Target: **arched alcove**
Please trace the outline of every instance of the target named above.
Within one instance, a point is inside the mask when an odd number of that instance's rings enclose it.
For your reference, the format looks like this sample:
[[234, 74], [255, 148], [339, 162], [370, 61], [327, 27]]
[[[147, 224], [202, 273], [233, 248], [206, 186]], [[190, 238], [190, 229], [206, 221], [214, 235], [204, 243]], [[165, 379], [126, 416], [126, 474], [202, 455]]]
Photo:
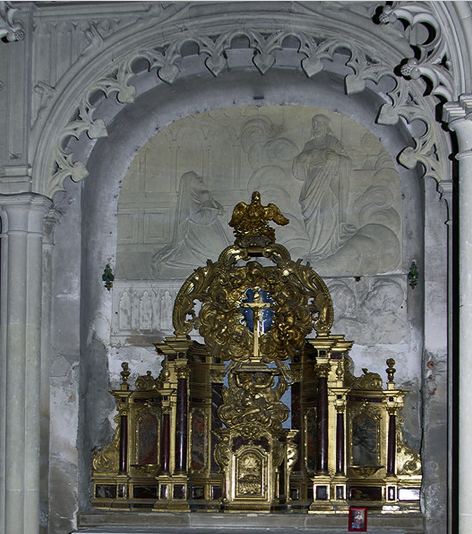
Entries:
[[[383, 148], [399, 182], [401, 194], [401, 248], [399, 261], [380, 274], [339, 270], [334, 277], [328, 268], [323, 272], [336, 305], [336, 330], [353, 339], [357, 374], [364, 366], [382, 374], [387, 356], [398, 359], [398, 379], [408, 390], [404, 430], [408, 442], [416, 449], [422, 446], [425, 463], [424, 512], [431, 525], [445, 511], [429, 504], [445, 497], [446, 485], [444, 453], [446, 430], [446, 306], [447, 194], [451, 181], [449, 134], [440, 125], [438, 102], [457, 98], [469, 76], [459, 65], [457, 43], [464, 40], [459, 31], [445, 35], [443, 23], [453, 25], [452, 6], [423, 4], [414, 13], [399, 6], [384, 8], [382, 23], [373, 3], [271, 3], [262, 8], [251, 2], [243, 14], [236, 5], [224, 3], [128, 4], [109, 22], [111, 7], [94, 7], [88, 16], [82, 6], [75, 6], [70, 24], [59, 6], [34, 4], [35, 35], [31, 37], [38, 64], [32, 78], [32, 121], [28, 149], [33, 169], [11, 165], [12, 173], [2, 186], [9, 193], [22, 185], [54, 199], [57, 219], [53, 241], [45, 243], [45, 301], [52, 295], [50, 337], [44, 333], [43, 352], [53, 357], [44, 359], [42, 382], [51, 386], [50, 428], [43, 430], [46, 480], [50, 480], [50, 508], [52, 530], [71, 530], [76, 512], [90, 509], [90, 460], [112, 435], [114, 402], [107, 392], [119, 382], [120, 363], [130, 360], [133, 377], [160, 363], [151, 346], [172, 331], [170, 313], [179, 283], [165, 283], [140, 272], [134, 273], [135, 294], [129, 286], [129, 269], [124, 273], [119, 266], [119, 204], [126, 175], [154, 137], [168, 132], [181, 121], [225, 110], [256, 109], [261, 117], [268, 117], [274, 107], [297, 108], [339, 117], [374, 137]], [[425, 25], [440, 38], [429, 43], [412, 43], [410, 36], [425, 37], [419, 26]], [[116, 276], [111, 292], [105, 288], [101, 277], [108, 263]], [[249, 181], [241, 197], [225, 200], [228, 214], [235, 202], [249, 199]], [[299, 152], [309, 137], [307, 125], [296, 144]], [[410, 285], [411, 265], [419, 266], [415, 289]], [[262, 202], [279, 201], [268, 188]], [[153, 309], [156, 293], [161, 301], [159, 315]], [[23, 136], [19, 127], [10, 141], [12, 145]], [[156, 253], [166, 244], [166, 236], [156, 243]], [[420, 62], [409, 61], [414, 46]], [[144, 317], [135, 323], [129, 309]], [[59, 34], [51, 30], [62, 16]], [[258, 174], [257, 187], [269, 176]], [[299, 190], [291, 204], [299, 208]], [[47, 305], [42, 322], [49, 322]], [[170, 186], [176, 198], [178, 184]], [[120, 331], [120, 322], [131, 327]]]
[[[408, 349], [414, 356], [406, 360], [401, 372], [405, 381], [407, 375], [419, 376], [421, 363], [421, 345], [415, 342], [422, 337], [421, 307], [406, 309], [407, 290], [406, 276], [412, 259], [422, 261], [423, 241], [422, 226], [423, 186], [420, 169], [407, 170], [396, 163], [396, 156], [405, 146], [414, 144], [406, 126], [400, 121], [396, 127], [378, 125], [375, 120], [382, 100], [371, 87], [360, 94], [345, 96], [342, 78], [334, 73], [322, 73], [314, 79], [309, 79], [298, 70], [274, 68], [263, 76], [255, 70], [237, 69], [223, 73], [216, 79], [206, 72], [191, 72], [192, 61], [188, 59], [190, 73], [177, 79], [172, 86], [161, 84], [142, 93], [134, 103], [124, 106], [106, 102], [97, 109], [98, 116], [109, 117], [108, 137], [98, 140], [92, 148], [82, 141], [71, 143], [75, 154], [91, 152], [87, 160], [89, 175], [80, 187], [72, 185], [76, 195], [81, 188], [81, 320], [81, 372], [80, 389], [83, 400], [80, 410], [79, 438], [81, 457], [79, 468], [81, 510], [89, 509], [90, 489], [89, 466], [93, 449], [103, 446], [112, 430], [103, 417], [104, 412], [112, 413], [112, 407], [108, 389], [119, 380], [120, 363], [124, 360], [131, 361], [134, 373], [143, 373], [153, 364], [159, 367], [158, 357], [153, 356], [152, 343], [162, 340], [165, 333], [158, 324], [151, 333], [137, 329], [130, 335], [113, 337], [116, 320], [119, 314], [117, 302], [120, 277], [116, 277], [114, 290], [110, 293], [102, 288], [100, 276], [106, 264], [116, 267], [118, 230], [117, 214], [122, 184], [134, 160], [149, 140], [176, 122], [191, 116], [229, 108], [236, 111], [243, 106], [257, 106], [261, 113], [275, 106], [297, 106], [343, 116], [379, 140], [399, 178], [403, 216], [401, 257], [393, 271], [402, 281], [402, 297], [398, 303], [409, 337], [415, 341]], [[331, 283], [352, 293], [356, 291], [364, 298], [369, 294], [382, 293], [383, 287], [373, 279], [357, 281], [352, 272], [347, 278], [337, 273], [339, 279]], [[405, 425], [414, 445], [418, 447], [420, 440], [418, 400], [419, 380], [410, 383], [417, 390], [411, 397], [411, 405], [416, 414]], [[358, 350], [359, 366], [368, 365], [374, 371], [382, 371], [384, 356], [372, 367], [373, 342], [368, 339], [365, 350]], [[352, 333], [360, 325], [349, 323], [348, 313], [341, 317]], [[158, 286], [157, 281], [147, 280], [146, 288]], [[396, 287], [399, 282], [388, 280]]]

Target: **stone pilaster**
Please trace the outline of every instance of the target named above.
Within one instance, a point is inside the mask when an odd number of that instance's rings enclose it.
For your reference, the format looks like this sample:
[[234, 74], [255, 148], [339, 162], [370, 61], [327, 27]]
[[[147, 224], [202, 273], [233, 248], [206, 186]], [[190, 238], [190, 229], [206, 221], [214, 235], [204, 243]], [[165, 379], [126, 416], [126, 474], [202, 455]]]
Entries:
[[2, 358], [1, 379], [2, 402], [0, 430], [5, 438], [0, 444], [2, 512], [0, 530], [13, 534], [33, 534], [39, 532], [40, 444], [40, 387], [42, 283], [42, 254], [43, 220], [52, 202], [44, 196], [27, 193], [16, 195], [0, 195], [0, 211], [2, 218], [1, 291], [1, 331], [0, 338]]
[[446, 103], [444, 116], [449, 125], [450, 129], [456, 133], [459, 149], [456, 158], [459, 163], [459, 296], [459, 369], [454, 372], [459, 372], [459, 405], [457, 411], [459, 415], [458, 427], [459, 431], [459, 444], [458, 448], [460, 465], [458, 494], [459, 504], [459, 533], [464, 534], [472, 532], [472, 456], [470, 452], [470, 441], [472, 437], [472, 397], [470, 393], [472, 378], [472, 278], [471, 270], [472, 262], [472, 95], [462, 95], [457, 103]]

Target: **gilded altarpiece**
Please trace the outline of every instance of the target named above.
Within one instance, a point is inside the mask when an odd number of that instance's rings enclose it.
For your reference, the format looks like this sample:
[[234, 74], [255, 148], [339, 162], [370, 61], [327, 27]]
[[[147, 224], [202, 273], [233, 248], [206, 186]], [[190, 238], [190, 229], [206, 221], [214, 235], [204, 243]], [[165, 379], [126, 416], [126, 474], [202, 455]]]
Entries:
[[[306, 262], [292, 260], [286, 248], [275, 242], [275, 232], [268, 222], [286, 226], [289, 222], [274, 204], [263, 205], [256, 190], [250, 203], [240, 202], [235, 208], [230, 222], [235, 234], [235, 243], [222, 251], [217, 262], [208, 261], [187, 278], [176, 297], [173, 312], [174, 334], [155, 346], [164, 363], [157, 379], [149, 372], [137, 379], [134, 389], [130, 388], [128, 364], [123, 364], [121, 389], [110, 392], [117, 400], [116, 434], [110, 445], [96, 455], [93, 466], [94, 507], [110, 509], [181, 511], [345, 513], [353, 503], [391, 512], [418, 511], [421, 482], [421, 464], [418, 454], [407, 446], [403, 438], [400, 414], [406, 392], [394, 386], [395, 362], [388, 358], [386, 388], [380, 375], [366, 371], [359, 378], [351, 373], [352, 362], [349, 355], [353, 342], [331, 333], [333, 309], [330, 293], [320, 276]], [[191, 333], [198, 330], [205, 343], [192, 342]]]

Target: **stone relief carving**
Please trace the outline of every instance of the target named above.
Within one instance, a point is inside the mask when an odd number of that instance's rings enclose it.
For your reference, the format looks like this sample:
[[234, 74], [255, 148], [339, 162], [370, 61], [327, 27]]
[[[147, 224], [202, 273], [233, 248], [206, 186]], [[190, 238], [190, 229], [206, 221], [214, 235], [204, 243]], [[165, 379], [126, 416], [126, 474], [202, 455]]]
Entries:
[[[137, 341], [151, 335], [152, 340], [160, 340], [163, 335], [171, 335], [173, 330], [172, 319], [173, 304], [180, 288], [179, 283], [168, 282], [157, 287], [148, 281], [124, 281], [118, 280], [114, 283], [113, 306], [112, 339], [115, 346], [126, 344], [133, 344], [133, 336], [137, 335]], [[146, 340], [145, 345], [152, 341]]]
[[[308, 23], [314, 17], [322, 17], [325, 23], [325, 35], [314, 35], [305, 31], [280, 29], [277, 23], [266, 34], [238, 26], [238, 35], [247, 39], [247, 46], [254, 51], [252, 61], [262, 74], [276, 63], [276, 52], [293, 46], [294, 38], [299, 44], [293, 49], [299, 54], [301, 67], [309, 78], [320, 72], [338, 56], [351, 71], [344, 78], [347, 95], [363, 91], [368, 80], [376, 84], [387, 75], [394, 80], [394, 88], [387, 91], [385, 100], [391, 100], [382, 106], [378, 119], [379, 124], [396, 124], [401, 116], [409, 123], [419, 118], [426, 126], [425, 134], [415, 137], [415, 147], [405, 149], [400, 156], [401, 164], [411, 169], [419, 162], [423, 164], [426, 176], [431, 176], [440, 182], [447, 173], [449, 148], [435, 123], [436, 96], [424, 96], [424, 84], [412, 83], [394, 73], [395, 68], [401, 60], [396, 48], [388, 48], [391, 52], [385, 57], [379, 55], [380, 47], [372, 46], [369, 51], [364, 44], [358, 44], [355, 38], [339, 36], [338, 27], [339, 7], [317, 11], [299, 7]], [[199, 55], [206, 56], [205, 65], [215, 77], [227, 66], [233, 44], [234, 30], [219, 32], [212, 28], [211, 37], [188, 30], [178, 32], [178, 37], [164, 41], [157, 39], [154, 46], [137, 49], [120, 61], [116, 61], [108, 73], [91, 83], [80, 104], [82, 108], [90, 105], [90, 96], [100, 90], [107, 96], [115, 92], [119, 101], [125, 103], [134, 101], [135, 89], [129, 82], [136, 75], [132, 67], [136, 60], [146, 60], [149, 72], [156, 70], [158, 78], [166, 83], [173, 83], [181, 71], [182, 46], [191, 42], [196, 45]], [[84, 165], [74, 159], [64, 148], [71, 131], [86, 131], [96, 129], [92, 118], [94, 107], [86, 118], [80, 112], [76, 113], [60, 134], [50, 165], [52, 174], [47, 194], [51, 196], [62, 187], [63, 180], [68, 176], [77, 181], [88, 175]], [[434, 95], [448, 96], [448, 76], [436, 75], [438, 90]], [[386, 31], [401, 49], [406, 49], [400, 42], [402, 33], [396, 27], [393, 31]], [[434, 69], [421, 68], [424, 75], [437, 71], [438, 62], [434, 60]], [[370, 8], [356, 11], [372, 15]], [[347, 58], [338, 52], [343, 50], [349, 50]], [[439, 26], [434, 14], [429, 13], [430, 18], [436, 21], [435, 27]], [[183, 9], [179, 15], [184, 17], [189, 15]], [[386, 23], [390, 15], [385, 14], [382, 20]], [[434, 44], [442, 42], [440, 37]]]
[[310, 244], [309, 254], [310, 260], [322, 259], [338, 251], [342, 246], [355, 232], [355, 226], [346, 223], [346, 218], [349, 190], [349, 182], [351, 167], [351, 162], [338, 139], [332, 134], [330, 120], [326, 115], [318, 114], [312, 118], [312, 137], [305, 145], [301, 153], [297, 155], [293, 162], [292, 171], [295, 177], [303, 182], [299, 200], [305, 226]]
[[419, 57], [404, 58], [400, 69], [401, 75], [408, 79], [414, 80], [423, 77], [427, 78], [432, 84], [431, 94], [441, 97], [447, 101], [453, 101], [457, 99], [458, 95], [455, 87], [453, 65], [450, 59], [447, 44], [447, 40], [443, 37], [440, 18], [437, 18], [432, 6], [427, 3], [415, 3], [393, 2], [392, 5], [383, 6], [379, 21], [383, 24], [395, 23], [399, 19], [405, 23], [406, 31], [410, 45], [418, 53]]
[[356, 281], [352, 278], [348, 281], [339, 279], [327, 284], [333, 300], [335, 321], [333, 331], [341, 331], [349, 338], [356, 339], [356, 344], [369, 346], [379, 344], [396, 344], [404, 342], [407, 337], [406, 282], [402, 276], [388, 276]]
[[222, 250], [229, 245], [229, 241], [223, 229], [219, 219], [224, 213], [223, 206], [213, 198], [209, 191], [205, 188], [202, 177], [191, 171], [182, 175], [179, 186], [178, 201], [175, 213], [174, 233], [171, 243], [154, 254], [152, 261], [152, 271], [154, 276], [161, 278], [182, 278], [186, 276], [195, 268], [205, 264], [207, 259], [214, 254], [214, 250]]
[[[330, 112], [319, 113], [316, 109], [291, 106], [277, 106], [263, 109], [253, 107], [224, 109], [218, 112], [204, 113], [176, 122], [155, 136], [138, 154], [124, 180], [118, 211], [118, 232], [117, 277], [130, 279], [183, 278], [210, 259], [215, 261], [222, 250], [233, 241], [228, 224], [231, 211], [240, 198], [249, 200], [254, 191], [260, 191], [264, 204], [274, 203], [290, 221], [289, 225], [277, 229], [277, 240], [289, 249], [292, 255], [311, 262], [315, 269], [325, 276], [378, 274], [399, 269], [401, 262], [401, 199], [399, 178], [389, 155], [378, 140], [362, 126], [342, 115]], [[137, 227], [149, 214], [147, 206], [155, 212], [155, 239], [147, 238]], [[182, 172], [200, 160], [199, 170]]]
[[[448, 36], [443, 34], [440, 13], [435, 11], [434, 3], [415, 4], [411, 3], [394, 2], [391, 6], [384, 6], [379, 19], [382, 25], [395, 24], [400, 18], [404, 24], [398, 24], [408, 40], [411, 50], [411, 57], [402, 57], [399, 63], [400, 76], [395, 77], [396, 87], [388, 93], [392, 103], [382, 105], [378, 118], [379, 124], [396, 124], [401, 116], [410, 124], [417, 119], [425, 125], [424, 134], [414, 137], [415, 146], [403, 149], [398, 157], [400, 163], [411, 170], [420, 162], [424, 167], [424, 175], [435, 178], [441, 191], [442, 176], [448, 176], [447, 154], [450, 150], [447, 138], [441, 134], [440, 130], [431, 117], [431, 108], [439, 102], [458, 100], [459, 90], [454, 72], [454, 59], [452, 53], [454, 46], [448, 47]], [[411, 88], [414, 81], [420, 82], [423, 87], [421, 96]]]
[[[400, 344], [409, 342], [409, 332], [406, 301], [407, 283], [403, 275], [388, 275], [362, 278], [357, 281], [353, 278], [344, 278], [332, 279], [327, 284], [333, 301], [335, 318], [332, 331], [337, 333], [342, 332], [347, 339], [355, 339], [356, 345], [368, 347]], [[180, 287], [180, 281], [161, 282], [158, 287], [149, 281], [132, 281], [118, 280], [114, 284], [112, 338], [114, 346], [131, 345], [135, 342], [141, 344], [150, 336], [154, 340], [173, 333], [172, 317], [173, 305]], [[200, 336], [195, 337], [195, 331], [192, 336], [201, 341]], [[371, 357], [377, 357], [374, 352]]]
[[25, 32], [21, 23], [16, 20], [16, 15], [19, 9], [13, 7], [11, 2], [1, 1], [0, 4], [0, 39], [5, 39], [9, 42], [25, 40]]

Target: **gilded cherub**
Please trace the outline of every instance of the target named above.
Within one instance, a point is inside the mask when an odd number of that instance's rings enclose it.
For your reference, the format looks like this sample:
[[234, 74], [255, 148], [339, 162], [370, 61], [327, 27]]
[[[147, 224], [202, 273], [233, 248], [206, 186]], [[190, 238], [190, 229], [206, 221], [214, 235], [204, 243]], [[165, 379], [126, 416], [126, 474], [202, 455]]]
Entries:
[[289, 221], [275, 204], [270, 203], [266, 206], [261, 205], [260, 192], [256, 191], [252, 195], [251, 203], [249, 205], [244, 202], [238, 203], [235, 207], [229, 225], [233, 227], [236, 238], [236, 244], [244, 245], [244, 236], [263, 236], [269, 239], [265, 244], [272, 243], [275, 241], [275, 230], [267, 225], [270, 220], [280, 225], [286, 225]]

